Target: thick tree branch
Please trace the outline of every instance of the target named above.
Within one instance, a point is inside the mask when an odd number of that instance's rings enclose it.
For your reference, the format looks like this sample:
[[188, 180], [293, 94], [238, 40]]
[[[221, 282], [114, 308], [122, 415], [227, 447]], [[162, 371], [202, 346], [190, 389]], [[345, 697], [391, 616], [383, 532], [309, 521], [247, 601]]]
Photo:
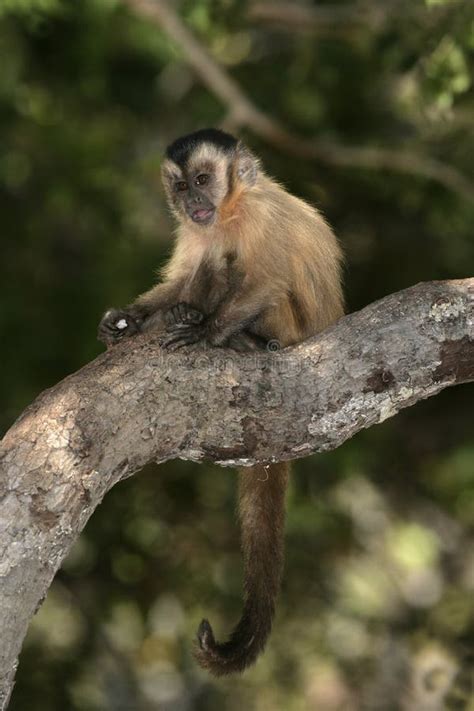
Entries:
[[454, 384], [474, 380], [474, 279], [421, 284], [388, 297], [346, 317], [322, 334], [300, 345], [277, 353], [238, 354], [218, 349], [162, 353], [154, 335], [141, 336], [118, 345], [37, 398], [4, 437], [0, 445], [0, 521], [2, 553], [0, 563], [0, 709], [6, 709], [21, 645], [30, 621], [67, 552], [104, 494], [118, 481], [133, 474], [150, 461], [163, 462], [177, 457], [195, 460], [207, 459], [229, 465], [291, 459], [335, 448], [361, 430], [396, 414], [399, 410]]
[[180, 48], [192, 68], [205, 86], [227, 106], [229, 114], [225, 123], [225, 128], [236, 130], [242, 127], [247, 127], [262, 139], [291, 155], [333, 165], [374, 170], [407, 173], [433, 180], [470, 201], [474, 201], [474, 184], [454, 167], [409, 149], [372, 146], [347, 146], [329, 141], [309, 140], [293, 135], [275, 119], [257, 108], [237, 83], [213, 58], [186, 26], [168, 2], [164, 0], [122, 0], [132, 10], [156, 23]]

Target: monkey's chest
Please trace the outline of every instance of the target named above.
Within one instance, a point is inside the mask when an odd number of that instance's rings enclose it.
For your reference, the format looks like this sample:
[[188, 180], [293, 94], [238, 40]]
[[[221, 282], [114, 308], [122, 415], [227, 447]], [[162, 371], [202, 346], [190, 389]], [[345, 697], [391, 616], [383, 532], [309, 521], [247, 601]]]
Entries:
[[245, 281], [245, 274], [237, 263], [235, 254], [228, 252], [218, 259], [204, 259], [190, 280], [185, 284], [181, 296], [183, 301], [187, 301], [207, 315], [213, 313], [223, 303], [233, 298], [244, 289]]

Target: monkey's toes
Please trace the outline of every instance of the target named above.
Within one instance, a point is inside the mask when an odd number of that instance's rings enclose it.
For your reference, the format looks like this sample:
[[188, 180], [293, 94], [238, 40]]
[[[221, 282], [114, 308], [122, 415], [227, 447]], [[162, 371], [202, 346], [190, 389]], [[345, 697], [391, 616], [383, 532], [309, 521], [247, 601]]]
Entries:
[[176, 324], [175, 326], [169, 327], [164, 335], [160, 339], [160, 344], [162, 348], [172, 351], [187, 345], [191, 345], [203, 340], [205, 337], [203, 327], [185, 324]]
[[168, 327], [172, 327], [179, 324], [186, 325], [200, 325], [204, 317], [201, 312], [185, 302], [180, 302], [168, 310], [165, 314], [165, 321]]

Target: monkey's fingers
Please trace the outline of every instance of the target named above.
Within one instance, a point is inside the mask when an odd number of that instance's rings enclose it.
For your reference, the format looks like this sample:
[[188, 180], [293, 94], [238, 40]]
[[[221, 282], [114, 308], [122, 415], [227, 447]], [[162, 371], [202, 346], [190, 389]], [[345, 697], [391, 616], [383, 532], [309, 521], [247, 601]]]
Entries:
[[129, 337], [139, 333], [141, 329], [139, 320], [135, 318], [125, 310], [113, 309], [109, 309], [104, 315], [98, 326], [97, 338], [108, 346], [112, 345], [125, 337]]
[[168, 327], [172, 327], [180, 324], [193, 325], [198, 325], [203, 321], [204, 317], [201, 312], [185, 302], [180, 302], [168, 310], [164, 315], [165, 321]]
[[165, 311], [163, 315], [165, 323], [168, 329], [173, 327], [181, 322], [179, 314], [177, 311], [177, 306], [174, 306], [169, 309]]
[[101, 323], [99, 326], [99, 333], [113, 337], [122, 337], [127, 330], [128, 330], [130, 326], [128, 322], [124, 319], [119, 319], [119, 321], [115, 323]]
[[242, 332], [233, 335], [230, 337], [225, 345], [230, 348], [238, 352], [244, 352], [260, 350], [264, 350], [266, 345], [265, 339], [250, 333]]
[[185, 338], [180, 338], [176, 336], [172, 339], [167, 339], [165, 343], [161, 343], [162, 348], [166, 349], [168, 351], [173, 352], [181, 348], [196, 342], [194, 341], [189, 341]]
[[188, 325], [183, 324], [179, 324], [167, 331], [167, 332], [160, 340], [160, 344], [162, 348], [173, 351], [184, 346], [193, 344], [203, 339], [204, 335], [203, 329]]
[[188, 305], [187, 312], [187, 322], [195, 325], [199, 325], [203, 323], [204, 319], [204, 314], [200, 311]]

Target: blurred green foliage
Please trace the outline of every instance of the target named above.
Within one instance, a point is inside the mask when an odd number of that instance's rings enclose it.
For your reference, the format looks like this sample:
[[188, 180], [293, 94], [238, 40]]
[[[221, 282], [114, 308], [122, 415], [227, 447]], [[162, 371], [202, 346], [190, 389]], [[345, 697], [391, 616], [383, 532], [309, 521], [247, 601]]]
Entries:
[[[110, 492], [69, 557], [33, 623], [21, 659], [11, 711], [113, 711], [137, 709], [378, 710], [431, 708], [474, 709], [472, 678], [474, 634], [474, 461], [472, 385], [446, 392], [357, 437], [333, 453], [313, 457], [297, 464], [289, 499], [286, 574], [274, 633], [265, 656], [244, 678], [213, 681], [197, 669], [191, 656], [193, 634], [204, 612], [224, 635], [241, 610], [240, 559], [234, 511], [234, 472], [182, 462], [150, 468]], [[102, 351], [95, 339], [96, 323], [106, 306], [124, 304], [152, 284], [154, 271], [169, 253], [172, 229], [158, 181], [164, 145], [179, 134], [223, 121], [227, 110], [196, 79], [180, 50], [160, 31], [113, 0], [0, 0], [0, 129], [0, 198], [2, 306], [1, 430], [39, 393]], [[183, 19], [258, 105], [301, 135], [350, 144], [399, 147], [439, 158], [473, 179], [474, 148], [474, 5], [470, 2], [422, 0], [388, 3], [383, 23], [327, 26], [310, 34], [248, 21], [247, 3], [236, 0], [184, 0], [178, 7]], [[292, 159], [248, 133], [244, 137], [261, 156], [268, 170], [294, 191], [317, 204], [339, 233], [347, 255], [346, 288], [349, 310], [421, 280], [462, 277], [474, 274], [473, 204], [432, 181], [411, 175], [335, 167]]]

